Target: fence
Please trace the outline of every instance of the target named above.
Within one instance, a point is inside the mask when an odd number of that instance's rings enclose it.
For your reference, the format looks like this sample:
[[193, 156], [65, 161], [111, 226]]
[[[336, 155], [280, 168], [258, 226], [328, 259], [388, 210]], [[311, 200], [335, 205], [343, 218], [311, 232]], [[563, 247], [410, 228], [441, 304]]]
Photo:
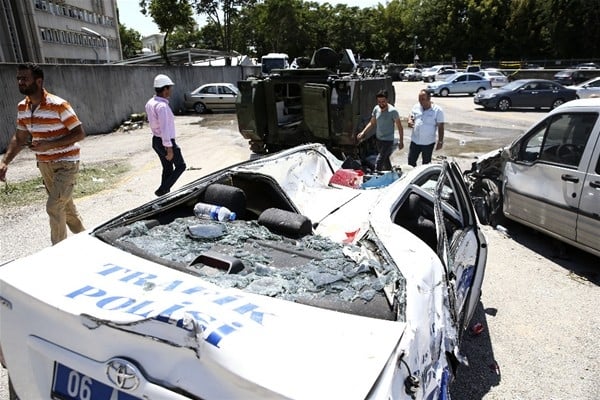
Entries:
[[[184, 93], [191, 91], [204, 83], [219, 82], [228, 82], [236, 84], [240, 80], [261, 73], [254, 67], [230, 66], [217, 67], [203, 66], [141, 66], [119, 65], [42, 65], [45, 77], [44, 85], [48, 91], [69, 101], [83, 124], [86, 133], [91, 135], [111, 132], [118, 127], [134, 113], [143, 113], [146, 101], [154, 94], [153, 83], [154, 76], [160, 73], [167, 74], [175, 83], [170, 101], [174, 113], [185, 113], [183, 99]], [[4, 83], [5, 95], [0, 97], [0, 153], [4, 152], [16, 128], [16, 105], [24, 96], [19, 93], [16, 80], [17, 64], [6, 63], [0, 65], [0, 81]]]

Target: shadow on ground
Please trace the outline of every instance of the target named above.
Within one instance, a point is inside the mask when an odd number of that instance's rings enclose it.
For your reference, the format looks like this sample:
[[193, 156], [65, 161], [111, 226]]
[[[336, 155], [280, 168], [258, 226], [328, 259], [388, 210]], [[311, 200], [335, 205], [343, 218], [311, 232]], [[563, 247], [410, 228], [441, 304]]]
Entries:
[[[501, 372], [495, 359], [487, 322], [487, 317], [496, 315], [497, 310], [493, 308], [485, 308], [480, 301], [473, 316], [470, 328], [464, 333], [463, 340], [461, 347], [461, 353], [467, 356], [469, 365], [460, 365], [457, 371], [456, 378], [451, 387], [451, 395], [453, 399], [470, 400], [482, 399], [484, 395], [488, 393], [492, 387], [499, 385], [501, 380]], [[473, 327], [477, 324], [481, 324], [483, 329], [478, 335]]]

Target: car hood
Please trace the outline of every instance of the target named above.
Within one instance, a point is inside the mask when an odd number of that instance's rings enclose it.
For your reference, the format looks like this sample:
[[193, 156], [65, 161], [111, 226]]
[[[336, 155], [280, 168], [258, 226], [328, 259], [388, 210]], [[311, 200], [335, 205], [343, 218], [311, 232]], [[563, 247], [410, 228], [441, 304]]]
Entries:
[[[289, 398], [365, 398], [399, 342], [405, 329], [404, 323], [356, 316], [242, 292], [236, 289], [223, 289], [195, 277], [140, 258], [110, 246], [85, 232], [33, 255], [13, 262], [0, 268], [0, 300], [9, 304], [13, 298], [31, 297], [29, 304], [45, 303], [51, 306], [57, 326], [48, 326], [42, 331], [44, 340], [94, 359], [102, 360], [114, 356], [122, 356], [123, 348], [102, 346], [112, 330], [152, 339], [146, 346], [154, 346], [154, 342], [167, 343], [177, 349], [189, 349], [188, 358], [199, 361], [193, 365], [215, 364], [232, 375]], [[90, 349], [89, 343], [69, 343], [68, 330], [60, 326], [65, 320], [65, 314], [90, 329], [90, 336], [97, 345]], [[33, 314], [17, 316], [23, 324], [33, 324], [37, 316]], [[151, 365], [143, 365], [148, 375], [155, 376]], [[0, 312], [11, 313], [7, 307], [0, 307]], [[130, 359], [142, 354], [127, 354]]]

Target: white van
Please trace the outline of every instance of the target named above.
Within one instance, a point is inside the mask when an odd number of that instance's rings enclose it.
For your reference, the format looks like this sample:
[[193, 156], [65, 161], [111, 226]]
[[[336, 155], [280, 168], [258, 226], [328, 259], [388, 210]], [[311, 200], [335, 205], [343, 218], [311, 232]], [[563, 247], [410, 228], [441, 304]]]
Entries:
[[507, 217], [595, 255], [600, 256], [600, 168], [600, 97], [570, 101], [553, 110], [508, 147], [489, 153], [478, 161], [467, 174], [471, 180], [471, 194], [482, 222], [494, 224], [502, 217]]
[[261, 71], [264, 76], [270, 74], [273, 69], [285, 69], [289, 68], [289, 58], [287, 54], [283, 53], [270, 53], [261, 57]]

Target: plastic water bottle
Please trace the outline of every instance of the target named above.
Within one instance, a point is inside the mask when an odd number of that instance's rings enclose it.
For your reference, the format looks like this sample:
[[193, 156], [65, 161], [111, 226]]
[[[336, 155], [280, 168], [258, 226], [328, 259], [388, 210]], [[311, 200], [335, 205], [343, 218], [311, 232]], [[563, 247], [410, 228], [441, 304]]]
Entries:
[[222, 221], [232, 221], [236, 219], [236, 214], [227, 208], [225, 207], [210, 204], [199, 202], [194, 206], [194, 214], [199, 218], [215, 220]]

